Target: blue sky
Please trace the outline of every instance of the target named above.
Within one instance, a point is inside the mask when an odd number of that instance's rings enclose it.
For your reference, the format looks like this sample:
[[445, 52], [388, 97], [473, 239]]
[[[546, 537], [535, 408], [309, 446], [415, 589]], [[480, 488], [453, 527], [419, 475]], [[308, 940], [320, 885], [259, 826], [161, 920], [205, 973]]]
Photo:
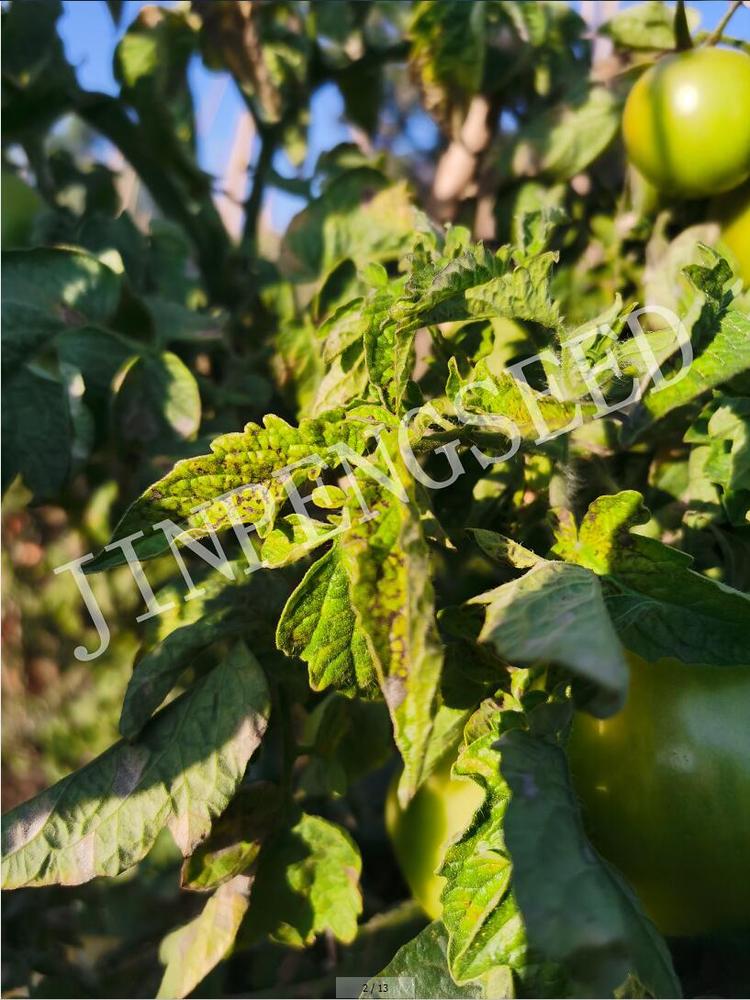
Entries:
[[[77, 70], [79, 79], [84, 87], [116, 94], [118, 90], [112, 71], [112, 59], [114, 48], [119, 38], [144, 4], [143, 0], [125, 0], [120, 26], [116, 29], [103, 0], [65, 0], [59, 28], [69, 58]], [[190, 80], [196, 102], [200, 163], [207, 172], [219, 178], [223, 174], [242, 105], [238, 92], [226, 75], [209, 71], [196, 59], [190, 69]], [[308, 137], [308, 152], [302, 172], [309, 173], [320, 152], [348, 139], [349, 131], [342, 119], [343, 109], [341, 97], [334, 85], [326, 85], [313, 96]], [[276, 228], [283, 229], [303, 202], [285, 193], [274, 191], [271, 196], [271, 219]], [[727, 9], [724, 0], [690, 0], [689, 5], [700, 11], [702, 28], [712, 29]], [[750, 10], [740, 7], [731, 21], [731, 34], [750, 41]], [[429, 145], [432, 140], [432, 126], [429, 120], [415, 119], [413, 140], [416, 145]], [[280, 174], [290, 175], [291, 169], [282, 153], [274, 165]], [[624, 2], [620, 7], [634, 6], [633, 2]], [[581, 3], [571, 3], [577, 10]]]

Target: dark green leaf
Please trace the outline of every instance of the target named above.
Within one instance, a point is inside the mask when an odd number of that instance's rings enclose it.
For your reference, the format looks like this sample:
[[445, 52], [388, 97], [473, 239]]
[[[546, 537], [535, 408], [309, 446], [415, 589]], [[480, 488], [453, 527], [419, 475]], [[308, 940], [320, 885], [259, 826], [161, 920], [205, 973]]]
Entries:
[[188, 440], [194, 438], [200, 425], [201, 403], [197, 382], [187, 366], [172, 352], [163, 352], [159, 354], [144, 354], [126, 364], [124, 372], [117, 380], [119, 384], [114, 401], [114, 410], [119, 433], [124, 441], [148, 445], [169, 437]]
[[574, 997], [620, 996], [627, 981], [636, 978], [651, 996], [672, 998], [682, 995], [666, 945], [640, 907], [636, 897], [618, 873], [596, 854], [585, 836], [563, 749], [559, 745], [516, 728], [500, 736], [501, 771], [511, 791], [504, 824], [505, 841], [513, 864], [514, 893], [525, 922], [529, 945], [550, 961], [562, 965], [572, 980]]
[[89, 254], [74, 250], [42, 248], [4, 252], [2, 259], [2, 309], [3, 375], [7, 375], [32, 356], [58, 333], [81, 327], [106, 325], [116, 310], [120, 296], [121, 276]]
[[46, 373], [23, 365], [11, 378], [2, 380], [2, 425], [3, 477], [2, 486], [4, 491], [18, 474], [37, 500], [50, 499], [59, 493], [67, 478], [71, 462], [72, 428], [66, 386]]
[[63, 12], [61, 0], [24, 0], [3, 8], [2, 52], [3, 74], [3, 137], [27, 137], [46, 127], [71, 107], [77, 91], [75, 74], [65, 57], [64, 47], [56, 29], [56, 23]]

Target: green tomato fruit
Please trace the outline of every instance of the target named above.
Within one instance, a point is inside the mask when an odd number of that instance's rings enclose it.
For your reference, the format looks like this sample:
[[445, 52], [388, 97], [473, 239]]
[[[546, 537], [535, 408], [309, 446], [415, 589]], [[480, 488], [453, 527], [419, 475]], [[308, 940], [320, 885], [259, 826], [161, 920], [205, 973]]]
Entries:
[[568, 750], [574, 783], [582, 803], [584, 823], [596, 848], [624, 874], [637, 892], [648, 914], [666, 935], [689, 935], [750, 926], [750, 667], [690, 666], [670, 659], [649, 663], [630, 655], [631, 682], [628, 700], [622, 712], [602, 721], [581, 713], [575, 719]]
[[721, 241], [731, 252], [739, 268], [739, 272], [746, 286], [750, 286], [750, 181], [738, 189], [731, 191], [712, 200], [709, 206], [709, 217], [719, 223], [721, 230]]
[[4, 248], [24, 246], [28, 244], [35, 215], [43, 203], [40, 196], [18, 176], [10, 171], [3, 170], [1, 181], [1, 232], [2, 244]]
[[414, 897], [431, 919], [438, 919], [443, 911], [440, 896], [446, 880], [435, 873], [441, 866], [447, 847], [468, 825], [484, 797], [482, 789], [472, 780], [450, 778], [451, 761], [437, 769], [420, 788], [405, 810], [401, 809], [397, 796], [398, 774], [390, 786], [386, 802], [386, 826], [391, 839], [399, 866]]
[[665, 56], [643, 74], [633, 87], [626, 102], [623, 118], [623, 134], [629, 158], [647, 179], [665, 193], [686, 198], [712, 196], [734, 188], [750, 176], [750, 56], [739, 50], [705, 47]]

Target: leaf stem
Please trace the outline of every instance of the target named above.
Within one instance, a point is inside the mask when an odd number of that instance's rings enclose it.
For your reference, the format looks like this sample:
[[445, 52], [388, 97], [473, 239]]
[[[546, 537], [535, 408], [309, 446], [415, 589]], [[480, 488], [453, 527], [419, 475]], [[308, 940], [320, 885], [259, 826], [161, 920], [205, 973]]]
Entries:
[[733, 0], [725, 14], [719, 22], [713, 32], [705, 39], [704, 44], [711, 46], [716, 45], [721, 39], [723, 32], [730, 20], [741, 4], [743, 0]]
[[692, 48], [693, 44], [687, 19], [684, 0], [677, 0], [674, 23], [675, 47], [677, 51], [686, 51]]

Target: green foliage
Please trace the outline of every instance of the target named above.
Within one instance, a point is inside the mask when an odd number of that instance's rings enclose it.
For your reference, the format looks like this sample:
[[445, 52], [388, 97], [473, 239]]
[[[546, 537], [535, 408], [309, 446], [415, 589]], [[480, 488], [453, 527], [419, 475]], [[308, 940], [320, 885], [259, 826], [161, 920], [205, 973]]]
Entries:
[[[601, 29], [603, 34], [612, 39], [615, 45], [624, 49], [647, 50], [671, 50], [674, 45], [674, 15], [660, 0], [645, 0], [645, 2], [617, 13]], [[688, 8], [686, 12], [688, 23], [691, 30], [699, 24], [700, 16], [696, 10]]]
[[[136, 982], [144, 995], [334, 995], [336, 976], [413, 978], [417, 997], [735, 995], [740, 958], [702, 963], [659, 935], [624, 879], [589, 843], [567, 766], [565, 739], [573, 711], [616, 717], [628, 694], [627, 652], [721, 669], [750, 665], [750, 295], [723, 257], [704, 202], [648, 203], [623, 162], [620, 113], [636, 67], [673, 46], [672, 8], [654, 1], [619, 12], [597, 32], [614, 44], [614, 63], [593, 66], [590, 26], [566, 4], [505, 1], [198, 3], [178, 8], [107, 6], [123, 29], [114, 54], [115, 96], [84, 90], [57, 34], [62, 6], [53, 0], [13, 0], [3, 8], [3, 174], [33, 197], [2, 258], [4, 567], [7, 581], [6, 755], [10, 784], [3, 869], [11, 950], [9, 991], [21, 995], [121, 995]], [[401, 806], [448, 760], [456, 778], [480, 784], [485, 801], [444, 856], [443, 918], [428, 925], [405, 894], [382, 828], [385, 790], [398, 768]], [[192, 69], [195, 59], [238, 90], [255, 132], [242, 232], [229, 231], [219, 210], [225, 179], [205, 173]], [[312, 95], [339, 92], [353, 141], [305, 159]], [[269, 228], [269, 191], [293, 193], [305, 202], [282, 235]], [[459, 146], [468, 174], [448, 199], [433, 184]], [[83, 606], [88, 587], [110, 626], [107, 640]], [[121, 154], [122, 169], [99, 162], [102, 137]], [[140, 193], [123, 204], [124, 181]]]
[[[623, 704], [627, 688], [627, 667], [596, 576], [582, 567], [540, 560], [522, 577], [472, 599], [486, 606], [484, 623], [478, 640], [492, 645], [500, 656], [508, 662], [524, 667], [544, 662], [557, 664], [594, 683], [601, 689], [601, 697], [587, 708], [595, 714], [610, 714]], [[540, 635], [536, 633], [534, 623], [543, 620], [546, 627]]]
[[478, 92], [482, 83], [486, 56], [487, 4], [434, 4], [423, 1], [416, 8], [410, 30], [413, 40], [412, 58], [419, 73], [427, 110], [436, 111], [441, 117], [451, 120], [454, 103], [467, 105], [469, 97]]
[[252, 909], [247, 929], [250, 936], [268, 934], [275, 940], [293, 947], [301, 947], [312, 944], [318, 934], [329, 932], [337, 939], [346, 943], [353, 940], [357, 932], [357, 918], [362, 908], [358, 882], [361, 866], [359, 851], [343, 829], [319, 817], [304, 813], [280, 837], [276, 838], [261, 852], [253, 889], [264, 903]]
[[570, 523], [562, 525], [555, 551], [566, 558], [588, 567], [606, 578], [610, 615], [625, 646], [650, 660], [672, 655], [686, 663], [712, 663], [718, 665], [744, 665], [750, 654], [750, 640], [746, 627], [750, 596], [709, 579], [693, 570], [690, 556], [654, 539], [633, 534], [628, 530], [647, 518], [640, 495], [630, 490], [613, 497], [602, 496], [590, 506], [578, 530]]
[[340, 545], [335, 542], [331, 549], [310, 567], [300, 584], [290, 597], [278, 623], [277, 640], [280, 649], [290, 656], [298, 656], [308, 664], [311, 687], [315, 690], [324, 690], [331, 685], [344, 694], [370, 696], [375, 688], [375, 674], [364, 631], [359, 625], [351, 601], [350, 582], [346, 570]]
[[719, 258], [712, 268], [695, 265], [685, 267], [685, 274], [701, 294], [702, 308], [693, 328], [691, 340], [695, 354], [684, 374], [672, 375], [672, 384], [653, 386], [645, 395], [632, 417], [626, 435], [626, 441], [634, 441], [653, 423], [662, 419], [675, 409], [686, 406], [713, 388], [746, 371], [750, 362], [750, 323], [746, 311], [733, 305], [733, 291], [725, 291], [725, 285], [732, 279], [732, 272], [725, 260]]
[[[450, 998], [498, 996], [497, 981], [493, 981], [486, 986], [483, 981], [475, 981], [462, 985], [457, 984], [450, 975], [447, 966], [447, 931], [441, 921], [435, 921], [402, 947], [378, 977], [405, 977], [409, 980], [414, 980], [414, 990], [421, 995]], [[510, 980], [506, 977], [499, 982], [505, 996]], [[377, 979], [372, 985], [377, 989]]]
[[550, 108], [527, 124], [515, 137], [505, 153], [515, 174], [519, 176], [543, 176], [551, 181], [568, 181], [596, 160], [612, 141], [619, 128], [620, 103], [615, 95], [604, 87], [591, 86], [571, 93], [565, 102]]

